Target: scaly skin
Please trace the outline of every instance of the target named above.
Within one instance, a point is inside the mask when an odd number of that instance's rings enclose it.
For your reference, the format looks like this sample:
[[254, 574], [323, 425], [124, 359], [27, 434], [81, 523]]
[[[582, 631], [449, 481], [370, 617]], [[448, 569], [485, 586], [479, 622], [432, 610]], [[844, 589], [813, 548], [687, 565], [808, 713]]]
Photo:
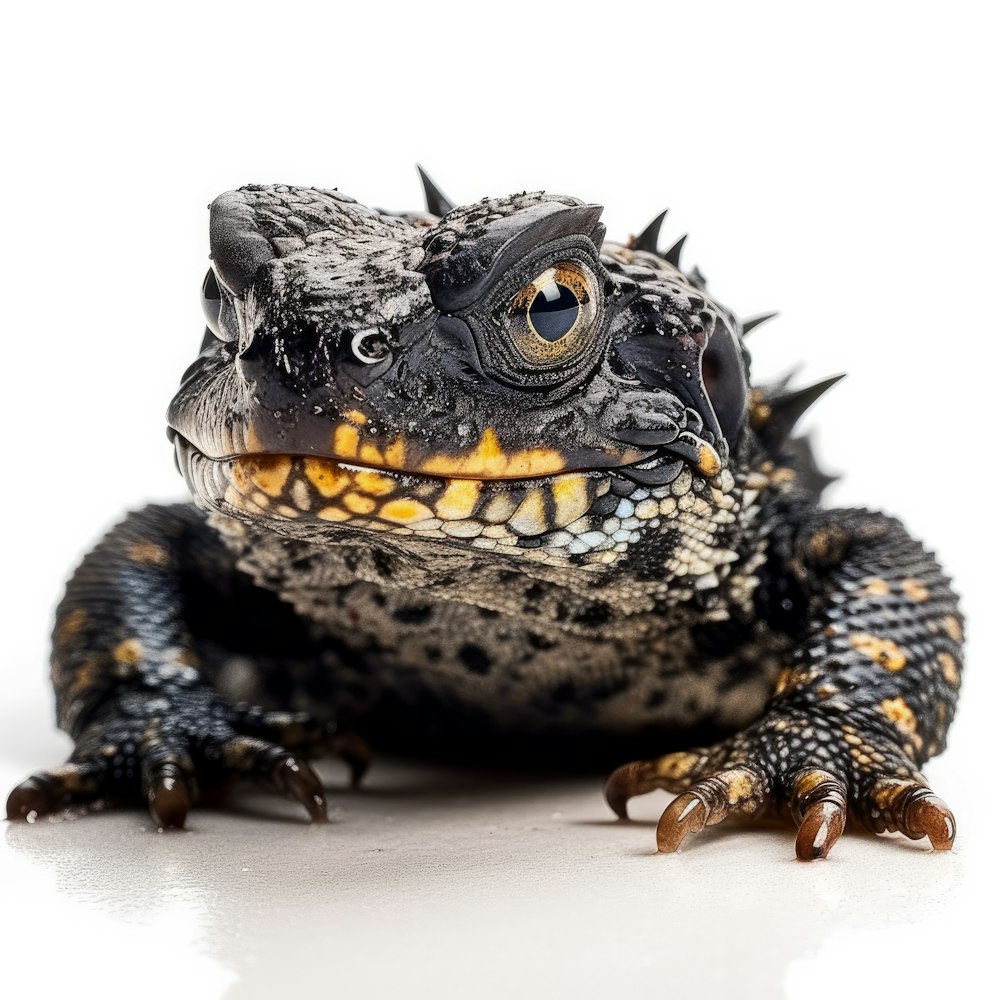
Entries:
[[656, 834], [660, 851], [674, 852], [688, 836], [731, 815], [758, 816], [770, 807], [788, 811], [799, 827], [795, 854], [803, 860], [826, 856], [842, 832], [849, 814], [873, 832], [899, 831], [916, 840], [928, 835], [935, 849], [950, 849], [956, 831], [953, 815], [927, 786], [917, 768], [940, 749], [957, 700], [962, 627], [951, 591], [935, 563], [895, 520], [864, 511], [791, 510], [802, 519], [795, 531], [777, 529], [773, 547], [796, 587], [804, 612], [799, 642], [761, 718], [747, 729], [715, 745], [621, 766], [607, 779], [606, 796], [614, 811], [625, 817], [628, 798], [656, 788], [682, 793], [664, 812]]
[[93, 801], [146, 802], [159, 827], [180, 827], [204, 790], [249, 779], [302, 803], [312, 820], [326, 818], [325, 793], [307, 758], [339, 752], [359, 779], [366, 760], [365, 740], [411, 751], [581, 766], [633, 758], [607, 779], [608, 804], [623, 817], [629, 797], [659, 788], [679, 793], [660, 820], [656, 842], [668, 854], [704, 827], [732, 816], [787, 815], [797, 824], [796, 856], [825, 858], [849, 820], [950, 848], [956, 823], [917, 770], [943, 748], [960, 684], [962, 624], [955, 597], [935, 561], [892, 519], [862, 510], [825, 511], [817, 503], [824, 484], [806, 445], [788, 438], [798, 416], [832, 381], [799, 392], [782, 385], [749, 389], [744, 323], [706, 294], [703, 277], [679, 270], [679, 249], [656, 253], [657, 222], [627, 246], [604, 242], [598, 207], [560, 196], [526, 193], [454, 210], [431, 189], [433, 215], [373, 213], [335, 191], [258, 185], [222, 196], [212, 207], [213, 269], [204, 288], [209, 332], [170, 409], [171, 434], [196, 506], [150, 507], [129, 516], [86, 557], [57, 612], [52, 661], [59, 722], [77, 741], [69, 763], [26, 779], [8, 798], [8, 817], [26, 819]]

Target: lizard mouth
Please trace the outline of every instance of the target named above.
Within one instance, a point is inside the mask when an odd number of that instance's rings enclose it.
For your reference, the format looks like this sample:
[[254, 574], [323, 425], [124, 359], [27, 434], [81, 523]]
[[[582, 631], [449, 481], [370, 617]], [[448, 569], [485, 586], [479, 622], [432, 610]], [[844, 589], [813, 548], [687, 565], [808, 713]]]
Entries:
[[[415, 473], [314, 456], [282, 454], [246, 454], [223, 458], [208, 458], [178, 434], [176, 439], [178, 462], [193, 493], [223, 513], [273, 520], [347, 525], [368, 530], [437, 538], [466, 539], [478, 547], [492, 548], [499, 544], [530, 546], [530, 541], [563, 529], [589, 526], [588, 514], [596, 502], [611, 491], [614, 480], [610, 470], [584, 470], [515, 478], [475, 478]], [[634, 490], [636, 484], [622, 481], [625, 493]]]

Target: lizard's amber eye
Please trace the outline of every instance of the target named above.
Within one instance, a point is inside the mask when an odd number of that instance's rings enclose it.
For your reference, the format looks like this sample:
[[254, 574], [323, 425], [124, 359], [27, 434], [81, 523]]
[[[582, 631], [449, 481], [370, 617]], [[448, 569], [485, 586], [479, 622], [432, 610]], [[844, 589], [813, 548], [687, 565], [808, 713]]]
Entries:
[[510, 304], [510, 331], [517, 350], [527, 361], [539, 365], [548, 365], [562, 361], [577, 351], [593, 323], [597, 310], [591, 277], [579, 266], [569, 262], [562, 262], [545, 269], [515, 295]]

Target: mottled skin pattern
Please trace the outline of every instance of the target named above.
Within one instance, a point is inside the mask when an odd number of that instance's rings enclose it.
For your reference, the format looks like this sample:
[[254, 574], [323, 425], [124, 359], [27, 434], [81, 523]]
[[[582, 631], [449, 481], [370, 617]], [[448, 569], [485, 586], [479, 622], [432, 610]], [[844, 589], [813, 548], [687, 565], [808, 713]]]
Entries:
[[326, 817], [324, 789], [305, 759], [333, 751], [361, 777], [367, 742], [404, 751], [529, 764], [618, 765], [605, 786], [609, 804], [624, 817], [628, 798], [659, 787], [680, 793], [663, 814], [656, 838], [662, 852], [724, 817], [779, 812], [796, 821], [798, 858], [825, 857], [849, 820], [950, 848], [955, 821], [917, 769], [943, 747], [960, 683], [962, 627], [954, 596], [934, 559], [893, 519], [863, 510], [824, 511], [817, 502], [824, 483], [804, 442], [789, 438], [796, 419], [825, 388], [751, 387], [743, 336], [752, 329], [707, 295], [702, 276], [679, 269], [679, 246], [659, 254], [655, 241], [661, 219], [626, 246], [605, 241], [598, 207], [560, 196], [529, 192], [454, 209], [430, 188], [431, 214], [370, 211], [334, 190], [252, 185], [213, 202], [205, 343], [170, 407], [171, 436], [195, 505], [151, 506], [129, 516], [85, 558], [58, 609], [52, 663], [60, 723], [77, 741], [69, 763], [29, 778], [10, 794], [8, 816], [28, 819], [72, 805], [145, 800], [160, 827], [180, 827], [200, 793], [240, 778], [259, 781], [303, 803], [314, 820]]

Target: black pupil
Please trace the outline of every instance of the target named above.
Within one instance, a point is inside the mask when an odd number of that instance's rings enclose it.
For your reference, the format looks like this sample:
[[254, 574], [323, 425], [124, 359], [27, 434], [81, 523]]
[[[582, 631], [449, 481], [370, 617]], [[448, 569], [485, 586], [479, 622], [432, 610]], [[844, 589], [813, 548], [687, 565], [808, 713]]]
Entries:
[[548, 342], [555, 342], [567, 334], [576, 322], [580, 309], [580, 304], [572, 291], [564, 285], [555, 282], [551, 282], [538, 291], [529, 308], [528, 313], [531, 324], [538, 335]]

